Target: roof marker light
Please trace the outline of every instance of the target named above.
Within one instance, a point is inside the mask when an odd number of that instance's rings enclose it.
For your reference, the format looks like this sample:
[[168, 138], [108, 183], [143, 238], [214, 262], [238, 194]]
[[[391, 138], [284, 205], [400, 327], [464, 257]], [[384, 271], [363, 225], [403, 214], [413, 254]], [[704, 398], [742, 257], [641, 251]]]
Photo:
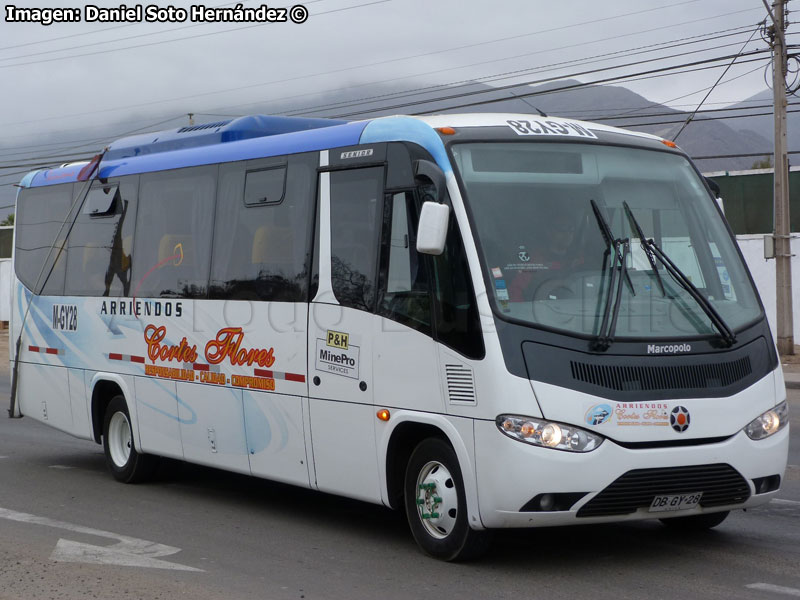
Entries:
[[457, 132], [454, 128], [447, 126], [443, 127], [439, 127], [435, 129], [443, 135], [453, 135]]
[[677, 144], [674, 142], [669, 140], [663, 139], [662, 138], [661, 143], [668, 147], [673, 148], [678, 148]]

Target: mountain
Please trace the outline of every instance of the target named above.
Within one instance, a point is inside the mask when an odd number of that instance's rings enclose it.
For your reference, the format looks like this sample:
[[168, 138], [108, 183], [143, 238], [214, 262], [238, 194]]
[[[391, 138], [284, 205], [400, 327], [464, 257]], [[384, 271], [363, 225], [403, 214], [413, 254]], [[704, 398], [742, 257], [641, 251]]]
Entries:
[[[355, 107], [347, 106], [353, 97], [345, 93], [317, 97], [304, 105], [310, 107], [328, 106], [313, 115], [355, 118], [355, 110], [371, 110], [369, 117], [400, 113], [533, 112], [539, 109], [548, 114], [604, 123], [650, 133], [669, 139], [674, 138], [690, 114], [655, 103], [624, 87], [605, 85], [584, 85], [575, 80], [561, 80], [538, 86], [515, 86], [500, 90], [478, 83], [416, 92], [411, 96], [389, 87], [371, 95], [372, 99]], [[733, 154], [770, 154], [772, 150], [771, 129], [759, 121], [747, 127], [736, 127], [750, 123], [747, 119], [705, 120], [710, 116], [741, 115], [739, 111], [701, 114], [680, 132], [678, 143], [692, 158]], [[749, 169], [761, 156], [750, 157], [701, 159], [695, 160], [702, 171], [733, 170]], [[492, 103], [469, 106], [470, 103], [488, 100]], [[794, 130], [800, 132], [800, 113], [797, 114], [799, 128]], [[771, 121], [772, 117], [751, 117]]]
[[[395, 114], [413, 114], [481, 112], [532, 113], [539, 109], [548, 114], [604, 123], [651, 133], [672, 140], [689, 114], [653, 102], [621, 86], [585, 85], [575, 80], [560, 80], [537, 86], [524, 85], [495, 88], [482, 83], [434, 87], [423, 83], [362, 85], [356, 83], [337, 91], [284, 99], [250, 106], [248, 114], [285, 114], [314, 117], [334, 117], [352, 120]], [[772, 151], [772, 115], [740, 117], [751, 112], [772, 112], [770, 107], [755, 110], [707, 113], [698, 117], [737, 115], [736, 119], [693, 121], [679, 134], [678, 143], [691, 157], [762, 153], [768, 156]], [[66, 144], [80, 157], [97, 153], [104, 144], [122, 136], [121, 132], [137, 130], [143, 120], [162, 121], [170, 116], [164, 111], [147, 114], [129, 115], [123, 120], [72, 133], [34, 136], [38, 144]], [[749, 169], [759, 157], [697, 159], [701, 172]], [[0, 170], [0, 207], [14, 204], [15, 190], [11, 184], [20, 180], [19, 167]], [[0, 137], [0, 165], [25, 162], [31, 154], [14, 155], [12, 144], [4, 144]], [[789, 148], [800, 148], [800, 111], [789, 116]], [[771, 103], [771, 92], [767, 90], [730, 109]], [[85, 139], [97, 138], [97, 144], [79, 149], [68, 143], [76, 138]], [[0, 208], [0, 219], [11, 210]], [[42, 151], [46, 154], [58, 154], [59, 151]], [[53, 166], [61, 164], [62, 160], [54, 160]]]

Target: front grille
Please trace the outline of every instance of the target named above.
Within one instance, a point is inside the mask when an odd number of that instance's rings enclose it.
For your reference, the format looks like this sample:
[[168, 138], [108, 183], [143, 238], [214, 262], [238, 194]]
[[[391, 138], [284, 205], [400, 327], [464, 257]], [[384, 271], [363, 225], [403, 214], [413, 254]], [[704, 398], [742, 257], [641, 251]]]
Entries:
[[741, 474], [728, 464], [715, 464], [698, 466], [632, 470], [624, 474], [579, 509], [577, 517], [592, 517], [618, 515], [633, 513], [640, 508], [648, 508], [656, 495], [669, 495], [702, 492], [701, 506], [709, 507], [743, 503], [750, 497], [750, 487]]
[[598, 365], [574, 361], [570, 362], [573, 379], [608, 389], [620, 391], [653, 391], [718, 388], [723, 388], [745, 379], [752, 371], [750, 358], [746, 356], [740, 359], [721, 363], [651, 366], [628, 366]]

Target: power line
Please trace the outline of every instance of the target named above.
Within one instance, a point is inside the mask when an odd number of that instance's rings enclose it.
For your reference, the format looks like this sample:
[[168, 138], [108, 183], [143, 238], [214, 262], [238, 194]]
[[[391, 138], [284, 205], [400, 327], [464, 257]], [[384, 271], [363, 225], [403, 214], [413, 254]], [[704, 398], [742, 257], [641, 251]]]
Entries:
[[[294, 81], [307, 79], [323, 75], [337, 74], [358, 69], [383, 65], [402, 61], [428, 57], [433, 55], [463, 50], [522, 38], [567, 29], [572, 29], [583, 25], [596, 23], [658, 10], [666, 9], [693, 3], [700, 0], [688, 0], [673, 4], [645, 10], [615, 15], [598, 20], [587, 21], [549, 29], [495, 39], [429, 52], [390, 59], [332, 70], [328, 70], [279, 80], [275, 80], [209, 92], [195, 93], [191, 95], [157, 100], [114, 108], [76, 113], [9, 123], [0, 123], [0, 126], [10, 126], [31, 123], [39, 123], [46, 120], [80, 116], [90, 114], [95, 115], [101, 112], [114, 112], [121, 110], [161, 104], [168, 102], [190, 99], [195, 99], [199, 97], [231, 92]], [[761, 9], [746, 9], [725, 14], [727, 16]], [[668, 26], [674, 27], [697, 22], [693, 20]], [[493, 60], [464, 66], [459, 69], [497, 61]], [[411, 76], [422, 76], [452, 69], [443, 70], [413, 75]], [[653, 31], [664, 28], [660, 27], [647, 31]], [[604, 38], [603, 42], [613, 38]], [[380, 82], [393, 81], [391, 79]], [[638, 34], [646, 32], [635, 32]]]
[[[96, 147], [99, 144], [108, 140], [114, 140], [147, 129], [149, 130], [156, 127], [185, 116], [183, 113], [169, 118], [134, 129], [114, 134], [109, 134], [105, 136], [97, 138], [93, 138], [85, 140], [78, 140], [67, 142], [61, 142], [55, 145], [63, 145], [67, 147], [53, 149], [61, 151], [76, 150], [91, 145]], [[18, 154], [18, 152], [1, 153], [0, 156], [6, 156]], [[72, 146], [68, 145], [78, 142], [87, 142]], [[21, 152], [21, 154], [31, 154], [33, 151]], [[27, 157], [32, 160], [40, 157]], [[54, 145], [49, 143], [47, 146]]]
[[[98, 51], [26, 62], [9, 65], [0, 65], [0, 69], [3, 69], [53, 62], [103, 54], [159, 45], [218, 35], [268, 25], [270, 23], [257, 23], [228, 29], [220, 31], [215, 31], [179, 38], [129, 46], [119, 48], [114, 47]], [[309, 17], [315, 17], [327, 14], [346, 11], [389, 2], [393, 0], [373, 0], [372, 2], [316, 13]]]
[[[105, 44], [116, 43], [127, 40], [158, 35], [175, 31], [202, 26], [210, 25], [207, 23], [196, 23], [194, 24], [147, 33], [139, 34], [131, 36], [96, 42], [63, 48], [54, 49], [42, 52], [4, 58], [0, 58], [0, 61], [8, 61], [60, 52]], [[4, 47], [0, 48], [0, 51], [37, 44], [44, 43], [76, 37], [84, 37], [107, 31], [108, 31], [140, 24], [138, 23], [128, 23], [124, 24], [92, 31], [58, 37], [47, 40], [43, 40]], [[208, 8], [217, 8], [226, 6], [232, 4], [230, 1], [226, 3], [215, 5]], [[326, 0], [305, 0], [305, 5], [321, 2]], [[238, 0], [236, 4], [251, 2], [254, 0]]]
[[731, 68], [739, 56], [741, 56], [747, 46], [753, 38], [756, 32], [760, 30], [766, 22], [766, 19], [760, 23], [742, 47], [739, 53], [734, 57], [714, 84], [710, 88], [693, 113], [689, 116], [684, 124], [675, 135], [672, 141], [676, 141], [679, 136], [685, 129], [694, 117], [694, 116], [713, 91]]
[[[744, 27], [738, 27], [702, 35], [703, 36], [691, 36], [670, 42], [664, 42], [598, 55], [593, 57], [584, 58], [541, 66], [534, 69], [528, 69], [511, 73], [515, 74], [537, 70], [541, 71], [548, 67], [568, 64], [579, 62], [583, 64], [587, 64], [589, 58], [594, 58], [599, 59], [603, 57], [625, 54], [629, 56], [635, 53], [643, 53], [666, 49], [683, 45], [702, 42], [743, 33], [732, 34], [731, 31], [738, 31]], [[95, 138], [80, 140], [72, 140], [55, 144], [23, 146], [17, 148], [37, 148], [43, 146], [63, 146], [69, 143], [76, 142], [85, 142], [74, 148], [80, 148], [93, 143], [98, 143], [108, 138], [121, 136], [138, 131], [134, 131], [110, 135], [103, 138]], [[400, 95], [408, 95], [414, 92], [419, 92], [420, 89], [369, 98], [367, 100], [377, 99], [383, 97], [397, 97]], [[345, 105], [357, 105], [362, 103], [364, 99], [338, 103], [330, 105], [330, 108]], [[490, 79], [494, 80], [498, 80], [509, 75], [508, 73], [502, 73], [485, 77], [480, 79], [486, 80]], [[440, 84], [439, 86], [429, 86], [421, 90], [430, 90], [442, 88]], [[472, 86], [477, 81], [473, 80], [465, 83]], [[158, 124], [155, 124], [140, 128], [141, 130]], [[669, 57], [651, 59], [653, 60], [662, 60]], [[5, 153], [0, 156], [6, 156], [13, 153]], [[67, 150], [72, 148], [58, 148], [61, 150]], [[705, 49], [707, 50], [722, 47], [724, 46]], [[753, 26], [746, 26], [748, 29]], [[292, 111], [288, 114], [295, 114]], [[443, 84], [449, 86], [453, 84]], [[32, 149], [29, 154], [34, 152]], [[33, 159], [37, 157], [29, 157]], [[594, 62], [601, 62], [597, 60]]]
[[[735, 33], [725, 33], [734, 30], [724, 30], [700, 36], [692, 36], [675, 40], [653, 44], [561, 62], [460, 81], [441, 84], [364, 98], [295, 109], [286, 113], [287, 115], [306, 114], [334, 108], [345, 108], [351, 106], [356, 106], [372, 101], [416, 95], [426, 92], [444, 88], [451, 91], [460, 87], [465, 87], [480, 82], [493, 82], [538, 72], [545, 72], [559, 67], [577, 63], [585, 65], [605, 61], [609, 57], [613, 57], [618, 55], [631, 56], [693, 44], [705, 42], [746, 33], [742, 31]], [[724, 48], [735, 44], [724, 44], [717, 46], [702, 49], [706, 51]], [[680, 55], [653, 58], [652, 61], [662, 60]], [[741, 28], [733, 28], [739, 31]]]
[[[43, 166], [41, 161], [50, 160], [79, 160], [72, 156], [60, 154], [56, 156], [30, 157], [30, 161], [20, 164], [16, 163], [12, 164], [7, 164], [4, 168], [12, 168], [26, 166], [30, 167]], [[708, 59], [704, 61], [696, 61], [693, 63], [686, 63], [690, 65], [712, 62], [716, 62], [725, 58], [725, 57], [720, 58]], [[537, 92], [526, 94], [524, 95], [536, 95], [542, 93], [553, 93], [557, 91], [562, 91], [566, 88], [559, 88], [552, 90], [547, 90], [544, 92]], [[654, 71], [673, 70], [677, 70], [687, 65], [675, 65], [670, 67], [666, 67], [662, 69], [657, 69]], [[176, 118], [174, 117], [164, 121], [140, 128], [138, 130], [149, 128]], [[440, 101], [443, 99], [450, 99], [448, 98], [436, 98], [426, 100], [425, 103], [430, 103]], [[626, 75], [618, 76], [612, 79], [628, 78], [627, 79], [639, 74], [630, 74]], [[567, 87], [582, 87], [590, 85], [596, 85], [597, 81], [590, 84], [580, 84]], [[652, 60], [647, 61], [640, 61], [631, 64], [638, 64], [652, 62]], [[117, 135], [123, 135], [137, 131], [136, 130]], [[495, 91], [501, 88], [494, 88], [488, 91]], [[622, 66], [630, 66], [628, 65], [623, 65], [618, 67], [610, 67], [613, 68], [622, 68]], [[464, 93], [455, 97], [466, 95]], [[726, 109], [716, 109], [723, 111]], [[653, 72], [651, 71], [647, 71], [644, 73]], [[686, 54], [685, 52], [678, 55]], [[504, 98], [500, 100], [506, 100]], [[654, 123], [646, 123], [650, 124]]]
[[[593, 117], [593, 121], [628, 120], [638, 118], [644, 118], [668, 116], [679, 116], [687, 112], [674, 111], [672, 112], [665, 112], [628, 116], [611, 116]], [[721, 113], [739, 111], [747, 111], [765, 108], [771, 108], [773, 104], [760, 104], [751, 106], [726, 108], [708, 109], [704, 109], [696, 111], [697, 114], [716, 113]], [[788, 106], [796, 106], [800, 105], [800, 101], [789, 103]], [[744, 117], [756, 115], [747, 115], [740, 115]]]
[[[718, 159], [727, 158], [738, 158], [759, 157], [771, 155], [774, 151], [771, 149], [767, 151], [760, 153], [727, 154], [723, 155], [717, 155], [705, 156], [691, 157], [693, 161], [704, 160]], [[788, 151], [787, 154], [800, 154], [800, 151]]]
[[[8, 164], [0, 168], [6, 169], [26, 166], [30, 168], [46, 166], [47, 163], [39, 162], [31, 162], [22, 164]], [[730, 118], [752, 116], [762, 116], [769, 113], [757, 113], [754, 114], [712, 117], [701, 119], [696, 119], [697, 122]], [[681, 123], [681, 119], [676, 121], [667, 121], [626, 124], [627, 127], [646, 126]], [[67, 159], [71, 162], [76, 162], [80, 160], [86, 160], [87, 157], [79, 157], [60, 155], [56, 157], [42, 157], [38, 160], [49, 158], [64, 160]], [[729, 112], [733, 110], [751, 110], [755, 107], [746, 107], [742, 109], [709, 109], [709, 112]], [[709, 59], [705, 61], [697, 61], [687, 64], [697, 64], [697, 62], [714, 62], [720, 59]], [[555, 90], [548, 90], [543, 93], [552, 93], [563, 90], [563, 88], [559, 88]], [[579, 86], [567, 86], [570, 87], [585, 87], [593, 84], [579, 84]], [[670, 67], [672, 70], [680, 68], [681, 65]], [[637, 74], [620, 76], [629, 78]], [[659, 113], [670, 116], [674, 113]], [[532, 93], [527, 95], [536, 95], [536, 93]], [[600, 121], [604, 119], [596, 119]]]
[[[486, 90], [481, 90], [448, 95], [432, 99], [415, 101], [371, 110], [338, 114], [333, 118], [344, 118], [379, 111], [392, 110], [447, 100], [469, 97], [517, 88], [523, 85], [534, 85], [587, 75], [655, 62], [651, 59], [643, 61], [636, 61], [620, 65], [562, 75], [503, 86]], [[625, 79], [635, 76], [664, 72], [681, 68], [721, 61], [730, 59], [733, 55], [718, 57], [649, 70], [629, 75], [618, 76], [589, 83], [563, 87], [551, 90], [530, 92], [518, 95], [518, 97], [527, 97], [549, 93], [553, 93], [576, 87]], [[449, 110], [466, 107], [506, 101], [509, 99], [505, 97], [488, 100], [485, 100], [437, 108], [436, 111]], [[696, 53], [694, 52], [684, 52], [657, 59], [663, 60]], [[765, 52], [767, 50], [754, 50], [742, 55], [751, 56]], [[428, 114], [435, 111], [423, 111], [416, 114]]]
[[[454, 68], [449, 68], [417, 73], [413, 75], [391, 78], [343, 88], [328, 89], [321, 93], [331, 93], [354, 89], [360, 87], [364, 87], [401, 80], [429, 75], [476, 66], [528, 56], [580, 46], [584, 46], [595, 43], [612, 40], [674, 27], [696, 23], [696, 20], [682, 22], [628, 34], [615, 36], [569, 45], [513, 56], [500, 59], [495, 59], [464, 65]], [[367, 64], [334, 71], [327, 71], [304, 76], [281, 80], [275, 80], [240, 88], [236, 88], [236, 90], [278, 83], [282, 83], [319, 75], [333, 74], [359, 68], [374, 66], [406, 59], [390, 59], [390, 60]], [[232, 108], [239, 108], [263, 104], [263, 101], [251, 102], [242, 104], [223, 107], [212, 108], [211, 111], [220, 110], [226, 110]], [[313, 94], [301, 94], [274, 99], [269, 99], [272, 101], [287, 100], [308, 96]], [[495, 76], [485, 76], [487, 77], [475, 78], [469, 81], [481, 81], [490, 79]], [[759, 9], [745, 9], [727, 14], [735, 14]], [[407, 57], [407, 59], [416, 58], [430, 55], [431, 53]], [[732, 29], [749, 29], [753, 25], [748, 25]], [[432, 89], [443, 87], [441, 84], [434, 86], [428, 86]], [[404, 93], [402, 91], [384, 96], [391, 96]], [[234, 90], [224, 90], [219, 92], [213, 92], [208, 95], [219, 93], [226, 91], [236, 91]], [[222, 116], [232, 116], [230, 115], [219, 115]]]
[[[742, 115], [736, 115], [716, 117], [712, 117], [701, 119], [694, 119], [695, 122], [715, 121], [750, 117], [769, 116], [773, 115], [772, 111], [766, 112]], [[655, 125], [664, 125], [682, 123], [684, 120], [673, 120], [671, 121], [645, 122], [637, 123], [624, 123], [625, 128], [639, 127]], [[793, 113], [800, 112], [800, 108], [796, 110], [787, 111], [787, 113]]]

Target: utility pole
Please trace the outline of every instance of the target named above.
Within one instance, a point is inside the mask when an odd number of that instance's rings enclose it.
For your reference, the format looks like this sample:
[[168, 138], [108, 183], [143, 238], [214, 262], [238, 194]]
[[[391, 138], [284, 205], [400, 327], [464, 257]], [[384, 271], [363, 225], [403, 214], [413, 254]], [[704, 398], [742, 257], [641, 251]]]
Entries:
[[785, 7], [788, 0], [774, 0], [771, 11], [765, 0], [763, 0], [773, 22], [771, 29], [773, 65], [774, 121], [774, 229], [773, 233], [776, 264], [776, 289], [777, 347], [781, 355], [794, 355], [793, 316], [791, 266], [791, 239], [790, 234], [789, 173], [787, 147], [786, 92], [787, 51], [785, 40]]

